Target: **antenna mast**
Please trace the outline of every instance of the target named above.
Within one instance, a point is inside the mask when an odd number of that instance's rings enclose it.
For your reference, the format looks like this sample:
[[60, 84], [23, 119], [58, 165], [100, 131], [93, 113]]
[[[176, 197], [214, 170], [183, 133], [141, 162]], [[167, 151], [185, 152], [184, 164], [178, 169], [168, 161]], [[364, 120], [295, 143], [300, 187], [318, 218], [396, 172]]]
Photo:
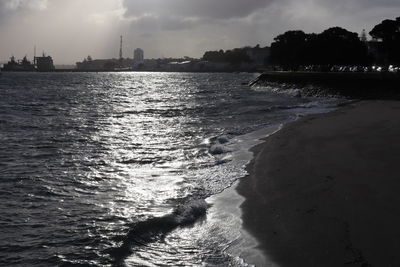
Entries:
[[34, 60], [33, 61], [35, 66], [36, 64], [36, 45], [34, 45]]
[[120, 63], [122, 66], [123, 56], [122, 48], [123, 42], [123, 37], [121, 34], [120, 39], [120, 46], [119, 57]]

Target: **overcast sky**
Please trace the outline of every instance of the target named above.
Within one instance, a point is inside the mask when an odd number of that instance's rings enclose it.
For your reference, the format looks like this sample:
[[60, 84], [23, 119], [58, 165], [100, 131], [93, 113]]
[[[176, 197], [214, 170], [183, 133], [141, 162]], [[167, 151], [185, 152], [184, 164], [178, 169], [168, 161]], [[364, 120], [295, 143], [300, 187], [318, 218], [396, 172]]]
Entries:
[[181, 57], [186, 56], [201, 57], [206, 50], [226, 49], [259, 44], [263, 46], [269, 45], [275, 36], [288, 30], [302, 29], [306, 32], [319, 32], [331, 26], [340, 26], [359, 33], [364, 27], [368, 32], [376, 24], [387, 18], [393, 19], [400, 16], [400, 0], [395, 0], [0, 0], [0, 61], [5, 61], [12, 55], [21, 58], [25, 55], [32, 58], [34, 44], [39, 54], [43, 51], [52, 56], [56, 64], [73, 64], [89, 55], [95, 58], [109, 58], [118, 57], [120, 35], [124, 36], [124, 57], [132, 57], [133, 49], [139, 47], [145, 50], [145, 58], [172, 57]]

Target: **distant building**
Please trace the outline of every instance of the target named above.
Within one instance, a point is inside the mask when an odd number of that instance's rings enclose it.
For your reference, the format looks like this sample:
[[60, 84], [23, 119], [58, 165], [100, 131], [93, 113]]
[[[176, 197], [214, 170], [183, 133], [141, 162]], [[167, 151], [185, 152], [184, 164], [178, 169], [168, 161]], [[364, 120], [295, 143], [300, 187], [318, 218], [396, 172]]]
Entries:
[[136, 68], [142, 67], [144, 64], [144, 51], [140, 48], [138, 48], [134, 50], [133, 67]]
[[43, 72], [45, 72], [54, 71], [55, 69], [53, 62], [53, 60], [51, 56], [47, 56], [43, 53], [42, 57], [35, 57], [36, 66], [38, 71]]
[[134, 50], [134, 61], [139, 62], [143, 62], [144, 60], [144, 51], [140, 48], [138, 48]]
[[122, 61], [118, 59], [93, 59], [89, 56], [86, 58], [81, 62], [77, 62], [76, 64], [76, 68], [81, 71], [113, 71], [125, 69], [130, 69], [128, 68], [132, 66], [132, 59], [126, 58], [122, 59]]

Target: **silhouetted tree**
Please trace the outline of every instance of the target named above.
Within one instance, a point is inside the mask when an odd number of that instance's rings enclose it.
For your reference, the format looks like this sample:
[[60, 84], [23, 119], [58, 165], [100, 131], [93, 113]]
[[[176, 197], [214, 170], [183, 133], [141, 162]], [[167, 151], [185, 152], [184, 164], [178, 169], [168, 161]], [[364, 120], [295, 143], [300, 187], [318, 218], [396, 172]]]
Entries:
[[225, 60], [225, 52], [222, 50], [218, 50], [220, 51], [207, 51], [203, 56], [203, 60], [214, 62], [224, 62]]
[[225, 52], [225, 61], [233, 65], [238, 65], [242, 63], [249, 62], [251, 61], [247, 54], [246, 49], [246, 48], [242, 49], [237, 49], [229, 50]]
[[302, 53], [306, 52], [307, 35], [303, 31], [297, 30], [299, 31], [288, 31], [283, 34], [278, 36], [274, 38], [274, 41], [271, 45], [271, 61], [272, 63], [281, 65], [286, 68], [293, 69], [304, 63]]
[[382, 42], [382, 46], [383, 51], [382, 51], [386, 58], [386, 63], [400, 63], [400, 16], [394, 20], [390, 20], [388, 19], [384, 20], [379, 24], [374, 27], [370, 32], [370, 34], [373, 38]]
[[336, 64], [337, 65], [366, 64], [367, 55], [367, 48], [365, 44], [359, 38], [357, 33], [350, 32], [345, 29], [338, 27], [334, 27], [326, 30], [317, 36], [318, 41], [315, 48], [318, 52], [320, 57], [319, 64], [326, 65]]
[[363, 64], [367, 63], [367, 47], [358, 37], [357, 33], [350, 32], [345, 29], [338, 27], [332, 27], [319, 34], [307, 34], [302, 31], [289, 31], [281, 35], [277, 36], [271, 46], [271, 59], [272, 63], [278, 64], [287, 69], [296, 69], [301, 65], [340, 65]]
[[232, 50], [228, 50], [224, 52], [223, 50], [215, 51], [208, 51], [204, 54], [202, 59], [207, 61], [216, 62], [222, 62], [229, 63], [233, 65], [238, 65], [244, 62], [249, 62], [251, 61], [248, 55], [247, 54], [247, 49], [251, 49], [248, 47], [244, 47], [246, 48], [237, 48]]

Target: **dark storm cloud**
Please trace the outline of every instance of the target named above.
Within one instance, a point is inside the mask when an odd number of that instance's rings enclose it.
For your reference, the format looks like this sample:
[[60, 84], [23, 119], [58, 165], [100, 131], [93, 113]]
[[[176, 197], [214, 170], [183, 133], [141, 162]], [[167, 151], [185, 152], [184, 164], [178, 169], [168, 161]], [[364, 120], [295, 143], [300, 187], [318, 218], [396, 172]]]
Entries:
[[[313, 20], [316, 25], [327, 23], [335, 17], [346, 16], [351, 16], [355, 22], [358, 17], [362, 17], [364, 13], [379, 8], [396, 8], [400, 7], [400, 0], [394, 0], [299, 0], [187, 0], [122, 0], [122, 4], [125, 9], [124, 17], [132, 19], [132, 25], [139, 26], [143, 31], [150, 30], [176, 30], [191, 29], [204, 24], [217, 23], [229, 20], [236, 20], [262, 13], [257, 18], [264, 16], [269, 16], [274, 18], [276, 23], [296, 22], [296, 20]], [[272, 5], [276, 11], [273, 15], [267, 11]], [[258, 21], [252, 21], [252, 23], [258, 23]]]
[[321, 0], [318, 2], [329, 2], [333, 5], [338, 4], [342, 5], [344, 7], [348, 6], [352, 7], [356, 7], [360, 8], [360, 11], [364, 10], [364, 9], [380, 7], [385, 7], [400, 6], [400, 2], [397, 0], [349, 0], [343, 0], [339, 1], [331, 0]]
[[192, 29], [200, 25], [208, 23], [210, 21], [209, 19], [193, 18], [180, 17], [176, 17], [161, 15], [162, 16], [156, 15], [145, 15], [133, 19], [131, 22], [133, 24], [142, 31], [155, 31], [159, 30], [172, 31], [181, 30]]
[[215, 23], [225, 20], [245, 17], [251, 14], [257, 10], [265, 8], [273, 0], [186, 0], [123, 0], [123, 6], [125, 9], [125, 17], [132, 20], [132, 25], [136, 26], [143, 31], [152, 31], [157, 30], [168, 31], [172, 31], [192, 29], [204, 24]]
[[[400, 7], [400, 0], [316, 0], [312, 2], [316, 6], [324, 7], [330, 9], [331, 13], [340, 12], [347, 12], [345, 11], [356, 12], [351, 15], [357, 17], [358, 13], [361, 13], [371, 9], [380, 8], [385, 8]], [[290, 0], [291, 2], [296, 1], [294, 0]]]
[[0, 1], [0, 21], [4, 21], [5, 20], [11, 16], [12, 16], [15, 11], [11, 8], [11, 1], [1, 0]]
[[46, 8], [48, 0], [0, 0], [0, 20], [3, 21], [9, 18], [19, 14], [19, 13], [32, 10], [40, 10]]
[[246, 16], [258, 9], [267, 6], [272, 0], [123, 0], [123, 5], [126, 9], [125, 15], [128, 17], [134, 16], [135, 17], [145, 14], [154, 14], [162, 16], [183, 17], [196, 17], [205, 18], [222, 19], [242, 17]]

